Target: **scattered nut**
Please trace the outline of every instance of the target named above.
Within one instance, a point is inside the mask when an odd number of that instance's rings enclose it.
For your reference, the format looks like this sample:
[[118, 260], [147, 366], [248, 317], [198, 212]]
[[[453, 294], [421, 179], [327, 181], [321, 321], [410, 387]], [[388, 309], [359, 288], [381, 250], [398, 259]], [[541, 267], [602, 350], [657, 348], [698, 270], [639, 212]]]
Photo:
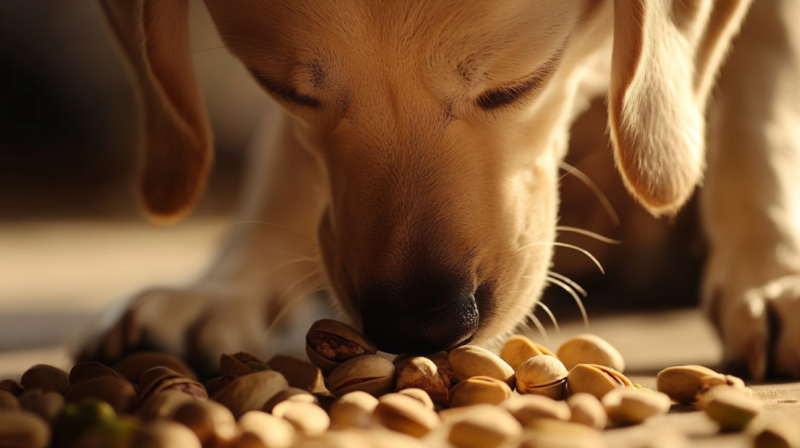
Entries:
[[276, 394], [289, 387], [285, 378], [280, 373], [272, 371], [262, 371], [239, 377], [231, 383], [224, 389], [217, 393], [213, 398], [230, 409], [236, 418], [251, 410], [261, 410], [266, 402]]
[[167, 391], [151, 396], [139, 404], [136, 415], [144, 421], [150, 421], [165, 418], [170, 418], [176, 409], [186, 403], [194, 400], [197, 398], [179, 391]]
[[314, 436], [324, 433], [330, 425], [330, 418], [324, 410], [315, 404], [293, 401], [284, 401], [274, 406], [272, 415], [283, 418], [291, 424], [298, 433], [307, 436]]
[[63, 407], [65, 403], [63, 396], [54, 391], [45, 391], [41, 389], [27, 389], [18, 399], [21, 408], [36, 414], [43, 418], [46, 422], [53, 422]]
[[5, 390], [0, 390], [0, 412], [7, 411], [14, 411], [20, 408], [19, 402], [16, 396]]
[[290, 387], [302, 389], [315, 393], [327, 392], [324, 383], [324, 379], [319, 368], [312, 364], [289, 356], [278, 355], [271, 358], [267, 364], [272, 370], [279, 372], [286, 378]]
[[553, 448], [557, 447], [572, 448], [601, 448], [606, 446], [604, 439], [599, 431], [583, 425], [550, 419], [540, 419], [531, 423], [523, 435], [522, 441], [519, 446], [521, 448]]
[[460, 382], [450, 390], [450, 404], [451, 408], [455, 407], [472, 405], [477, 404], [491, 404], [496, 405], [501, 403], [512, 395], [512, 391], [505, 382], [494, 378], [482, 376], [476, 376]]
[[697, 395], [712, 378], [717, 378], [724, 379], [724, 376], [712, 370], [702, 366], [696, 365], [685, 365], [666, 368], [657, 374], [657, 390], [667, 395], [674, 401], [679, 404], [690, 404], [695, 402]]
[[223, 376], [238, 377], [260, 371], [269, 370], [269, 368], [263, 361], [251, 354], [244, 352], [239, 352], [232, 355], [222, 354], [220, 360], [220, 371]]
[[439, 418], [436, 413], [417, 400], [408, 396], [395, 393], [389, 393], [379, 398], [379, 402], [374, 411], [373, 417], [386, 428], [418, 438], [423, 437], [439, 425]]
[[763, 403], [758, 399], [747, 394], [740, 389], [731, 386], [721, 385], [714, 388], [707, 393], [703, 395], [702, 400], [699, 404], [709, 417], [716, 421], [720, 426], [720, 430], [725, 432], [732, 431], [739, 431], [764, 411]]
[[378, 403], [378, 399], [368, 393], [361, 391], [354, 391], [341, 396], [337, 401], [332, 404], [329, 413], [331, 420], [331, 427], [338, 429], [342, 429], [355, 427], [366, 428], [369, 424], [371, 420], [371, 416]]
[[343, 363], [328, 376], [326, 383], [328, 390], [336, 396], [340, 396], [352, 391], [361, 390], [377, 396], [393, 391], [395, 387], [395, 367], [391, 362], [378, 355], [363, 355], [350, 360]]
[[10, 393], [16, 397], [23, 393], [25, 389], [18, 382], [11, 379], [8, 379], [0, 381], [0, 391], [4, 391]]
[[582, 334], [573, 337], [564, 342], [559, 348], [557, 352], [557, 356], [563, 363], [568, 370], [579, 364], [594, 364], [609, 367], [621, 373], [624, 372], [625, 365], [624, 360], [619, 351], [606, 341], [598, 336], [591, 334]]
[[570, 422], [582, 424], [598, 430], [604, 429], [608, 418], [604, 407], [600, 401], [593, 395], [586, 393], [576, 393], [567, 399], [566, 402], [571, 411], [571, 415]]
[[283, 419], [260, 411], [248, 411], [240, 417], [238, 424], [241, 431], [240, 443], [235, 446], [242, 448], [287, 448], [293, 444], [296, 432], [294, 428], [290, 423]]
[[109, 377], [117, 379], [122, 379], [126, 381], [124, 377], [109, 367], [98, 362], [84, 362], [75, 365], [70, 371], [69, 376], [69, 385], [74, 386], [85, 381], [95, 379], [99, 377]]
[[540, 355], [546, 355], [556, 357], [555, 353], [543, 346], [532, 341], [528, 338], [522, 335], [515, 335], [508, 339], [504, 345], [500, 353], [500, 358], [504, 360], [516, 372], [520, 365], [529, 358]]
[[415, 388], [408, 388], [398, 391], [397, 393], [408, 396], [420, 402], [424, 405], [429, 409], [434, 410], [435, 406], [428, 393], [421, 389]]
[[641, 423], [648, 418], [658, 415], [667, 413], [671, 405], [671, 400], [667, 395], [662, 393], [639, 389], [614, 389], [607, 393], [602, 399], [602, 403], [609, 418], [615, 422], [622, 425], [629, 425]]
[[572, 394], [584, 392], [589, 393], [600, 399], [608, 392], [617, 388], [633, 388], [633, 384], [622, 374], [608, 367], [591, 364], [579, 364], [571, 369], [567, 377], [568, 388]]
[[193, 432], [185, 426], [177, 423], [164, 420], [155, 421], [136, 429], [131, 441], [130, 448], [171, 448], [175, 447], [188, 448], [201, 448], [201, 444]]
[[517, 391], [522, 394], [532, 394], [545, 396], [554, 399], [562, 399], [564, 395], [567, 382], [568, 371], [558, 358], [547, 355], [540, 355], [528, 359], [521, 364], [518, 369], [516, 375], [516, 383]]
[[522, 430], [521, 425], [507, 412], [499, 408], [488, 405], [477, 405], [470, 408], [463, 417], [454, 423], [449, 432], [448, 441], [459, 448], [495, 448], [518, 436]]
[[515, 387], [515, 372], [508, 364], [499, 357], [487, 350], [477, 346], [471, 345], [464, 345], [451, 350], [448, 357], [450, 366], [455, 374], [456, 378], [460, 381], [477, 376], [485, 376], [494, 378], [506, 382], [511, 388]]
[[35, 414], [23, 411], [0, 411], [0, 446], [12, 448], [44, 448], [49, 446], [51, 435], [50, 429], [45, 421]]
[[323, 374], [327, 375], [344, 362], [360, 356], [377, 353], [377, 348], [360, 333], [350, 326], [338, 321], [327, 319], [323, 319], [314, 323], [308, 331], [306, 339], [306, 352], [311, 362], [322, 370]]
[[179, 358], [166, 353], [160, 352], [144, 351], [129, 354], [112, 366], [112, 369], [130, 381], [135, 383], [139, 383], [142, 373], [154, 367], [165, 367], [177, 372], [180, 376], [196, 380], [197, 376], [189, 366]]
[[21, 386], [26, 390], [31, 389], [40, 389], [44, 391], [52, 391], [62, 395], [66, 392], [70, 385], [68, 373], [61, 369], [49, 365], [39, 364], [28, 369], [22, 376], [20, 382]]
[[780, 419], [768, 422], [765, 426], [756, 436], [753, 443], [754, 448], [795, 448], [800, 447], [800, 428], [798, 428], [797, 421], [789, 417], [784, 417]]
[[72, 384], [64, 396], [65, 401], [69, 403], [74, 403], [82, 401], [88, 398], [94, 398], [110, 404], [117, 413], [125, 413], [131, 410], [136, 402], [136, 392], [133, 385], [128, 381], [115, 373], [112, 375], [102, 375], [87, 379]]
[[290, 387], [277, 393], [265, 403], [262, 409], [265, 412], [271, 413], [275, 406], [280, 403], [287, 400], [304, 402], [314, 404], [318, 404], [318, 398], [306, 390], [293, 387]]
[[539, 419], [552, 419], [564, 421], [570, 421], [571, 413], [569, 406], [564, 401], [557, 401], [547, 397], [538, 395], [517, 395], [510, 398], [501, 403], [500, 407], [506, 410], [524, 426], [528, 425], [533, 421]]
[[426, 392], [430, 399], [437, 405], [444, 406], [448, 405], [449, 393], [448, 389], [445, 385], [445, 381], [439, 373], [436, 364], [431, 360], [425, 357], [415, 356], [406, 359], [396, 364], [396, 391], [412, 388], [420, 389]]
[[172, 420], [182, 424], [188, 428], [196, 435], [202, 446], [207, 447], [224, 446], [232, 441], [237, 434], [236, 422], [230, 411], [222, 405], [212, 400], [191, 400], [177, 408], [172, 416]]

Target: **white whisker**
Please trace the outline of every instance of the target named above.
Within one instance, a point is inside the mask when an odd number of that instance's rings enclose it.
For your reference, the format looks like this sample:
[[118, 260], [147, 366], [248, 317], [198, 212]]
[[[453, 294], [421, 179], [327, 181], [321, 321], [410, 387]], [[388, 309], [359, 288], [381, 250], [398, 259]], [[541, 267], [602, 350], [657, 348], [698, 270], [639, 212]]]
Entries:
[[309, 239], [315, 242], [317, 239], [309, 235], [295, 229], [282, 225], [274, 223], [262, 221], [250, 220], [246, 220], [244, 221], [237, 221], [230, 224], [229, 223], [229, 227], [242, 224], [258, 224], [269, 225], [289, 231]]
[[560, 332], [560, 329], [556, 319], [554, 315], [550, 309], [540, 301], [539, 301], [535, 303], [534, 308], [538, 306], [540, 307], [547, 313], [551, 320], [557, 332]]
[[273, 268], [272, 273], [284, 267], [297, 263], [304, 262], [315, 263], [319, 263], [320, 261], [319, 259], [311, 257], [304, 257], [292, 260], [280, 264]]
[[560, 287], [566, 291], [573, 297], [577, 304], [581, 312], [585, 327], [589, 326], [588, 320], [588, 316], [582, 301], [576, 292], [572, 289], [565, 283], [555, 278], [547, 277], [547, 281]]
[[621, 244], [622, 241], [609, 238], [588, 230], [567, 226], [557, 226], [554, 228], [558, 231], [564, 231], [577, 233], [582, 234], [588, 236], [605, 243], [614, 244]]
[[[560, 163], [560, 167], [580, 180], [590, 188], [597, 197], [603, 207], [609, 215], [614, 225], [619, 226], [620, 224], [620, 220], [618, 216], [610, 202], [597, 185], [587, 176], [577, 168], [562, 161]], [[559, 179], [560, 180], [567, 175], [566, 174]]]
[[565, 282], [584, 296], [582, 297], [587, 297], [588, 293], [577, 283], [571, 279], [564, 275], [557, 273], [553, 271], [548, 271], [548, 275], [552, 276]]
[[536, 327], [544, 339], [545, 341], [549, 341], [549, 338], [547, 334], [546, 330], [537, 317], [536, 317], [532, 312], [527, 314], [527, 316], [532, 322]]
[[575, 250], [580, 251], [592, 260], [598, 267], [603, 274], [606, 274], [602, 266], [598, 260], [590, 253], [586, 250], [577, 246], [570, 244], [559, 242], [538, 242], [524, 245], [517, 249], [516, 252], [518, 252], [528, 247], [546, 245], [550, 245], [569, 248]]

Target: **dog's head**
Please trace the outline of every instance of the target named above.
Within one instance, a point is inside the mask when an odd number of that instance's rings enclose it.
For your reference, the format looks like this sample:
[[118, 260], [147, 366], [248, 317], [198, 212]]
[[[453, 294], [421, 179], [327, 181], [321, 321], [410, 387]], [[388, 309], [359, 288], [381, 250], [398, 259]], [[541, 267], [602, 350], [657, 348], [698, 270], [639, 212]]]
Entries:
[[[327, 186], [319, 227], [319, 243], [328, 277], [340, 305], [384, 351], [396, 352], [429, 352], [449, 348], [469, 340], [484, 341], [512, 329], [526, 315], [543, 288], [555, 235], [558, 163], [563, 153], [575, 98], [589, 58], [614, 37], [609, 109], [610, 127], [619, 169], [631, 191], [654, 213], [672, 213], [687, 199], [701, 175], [703, 155], [703, 109], [710, 82], [732, 32], [736, 29], [744, 8], [732, 1], [711, 11], [712, 2], [625, 0], [531, 0], [434, 1], [205, 0], [222, 38], [264, 89], [283, 105], [291, 116], [298, 140], [317, 158]], [[175, 217], [189, 208], [202, 186], [210, 161], [211, 137], [190, 60], [185, 22], [186, 0], [105, 1], [106, 9], [135, 69], [145, 111], [141, 193], [146, 210], [158, 217]]]

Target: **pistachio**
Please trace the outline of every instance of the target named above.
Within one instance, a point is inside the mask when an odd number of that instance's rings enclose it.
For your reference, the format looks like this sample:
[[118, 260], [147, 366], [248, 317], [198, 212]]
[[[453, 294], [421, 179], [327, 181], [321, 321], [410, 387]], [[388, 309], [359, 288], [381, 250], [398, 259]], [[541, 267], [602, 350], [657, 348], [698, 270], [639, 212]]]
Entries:
[[338, 321], [327, 319], [323, 319], [314, 323], [308, 331], [306, 339], [306, 352], [311, 362], [318, 367], [325, 375], [329, 374], [342, 363], [360, 356], [377, 353], [377, 348], [360, 333], [348, 325]]
[[284, 401], [274, 406], [272, 415], [283, 418], [291, 424], [298, 433], [307, 436], [314, 436], [324, 433], [330, 425], [330, 418], [324, 410], [315, 404], [293, 401]]
[[291, 387], [307, 390], [312, 393], [326, 392], [323, 376], [319, 368], [312, 364], [289, 356], [278, 355], [271, 358], [267, 364], [272, 370], [277, 371], [284, 375]]
[[24, 392], [24, 387], [14, 380], [10, 379], [0, 381], [0, 391], [4, 391], [16, 396], [14, 397], [18, 396]]
[[54, 432], [57, 437], [57, 446], [71, 446], [92, 431], [104, 431], [113, 426], [117, 418], [114, 409], [110, 404], [95, 398], [89, 398], [76, 403], [66, 403], [57, 417], [53, 425]]
[[21, 377], [20, 383], [26, 390], [31, 389], [40, 389], [44, 391], [52, 391], [62, 395], [66, 392], [70, 385], [68, 373], [63, 370], [53, 366], [41, 364], [29, 368]]
[[42, 389], [27, 389], [19, 398], [19, 404], [21, 408], [36, 414], [49, 422], [53, 422], [63, 407], [65, 403], [63, 396], [54, 391], [45, 391]]
[[345, 431], [329, 431], [322, 434], [311, 437], [305, 437], [298, 441], [292, 448], [373, 448], [374, 445], [369, 442], [361, 435], [353, 432]]
[[572, 394], [584, 392], [589, 393], [600, 399], [608, 392], [617, 388], [633, 388], [633, 384], [622, 374], [614, 370], [604, 366], [589, 364], [579, 364], [571, 369], [567, 377], [568, 388]]
[[172, 420], [182, 424], [191, 430], [196, 435], [202, 446], [206, 447], [225, 446], [231, 442], [237, 434], [236, 422], [230, 411], [222, 405], [212, 400], [191, 400], [177, 408], [172, 416]]
[[621, 373], [624, 372], [625, 365], [623, 357], [613, 346], [603, 339], [598, 336], [591, 334], [582, 334], [573, 337], [562, 343], [557, 352], [557, 356], [563, 363], [568, 370], [579, 364], [594, 364], [609, 367]]
[[423, 437], [438, 426], [440, 422], [437, 414], [432, 410], [417, 400], [406, 395], [391, 393], [379, 398], [379, 402], [374, 411], [373, 417], [386, 428], [418, 438]]
[[569, 406], [562, 401], [557, 401], [547, 397], [538, 395], [516, 395], [506, 400], [499, 406], [507, 411], [525, 427], [535, 420], [544, 418], [565, 421], [570, 420], [571, 414]]
[[326, 383], [328, 390], [336, 396], [340, 396], [352, 391], [361, 390], [376, 396], [382, 395], [395, 389], [395, 367], [391, 362], [378, 355], [363, 355], [343, 363], [328, 376]]
[[800, 447], [800, 431], [795, 420], [790, 417], [782, 417], [782, 418], [768, 422], [755, 437], [753, 446], [756, 448], [795, 448]]
[[570, 422], [581, 424], [600, 430], [604, 429], [608, 418], [605, 409], [600, 401], [593, 395], [586, 393], [576, 393], [568, 398], [566, 402], [571, 411], [571, 415]]
[[604, 439], [599, 431], [583, 425], [550, 419], [542, 419], [532, 422], [524, 433], [519, 448], [568, 448], [601, 448], [606, 446]]
[[412, 436], [382, 428], [376, 426], [369, 429], [354, 428], [348, 431], [359, 435], [363, 440], [369, 444], [370, 448], [425, 448], [429, 445], [418, 439]]
[[84, 379], [71, 385], [64, 396], [65, 401], [69, 403], [73, 403], [82, 401], [88, 398], [94, 398], [106, 402], [111, 405], [116, 412], [121, 414], [130, 411], [136, 402], [136, 392], [132, 384], [125, 379], [115, 374], [116, 375], [103, 375], [88, 379]]
[[236, 418], [251, 410], [260, 410], [269, 399], [282, 390], [288, 388], [288, 384], [285, 378], [279, 372], [269, 371], [262, 371], [239, 377], [222, 390], [212, 398], [229, 408]]
[[236, 377], [228, 375], [223, 375], [218, 377], [212, 378], [208, 380], [204, 384], [204, 386], [209, 396], [209, 397], [213, 397], [220, 391], [226, 387], [236, 379]]
[[49, 446], [51, 436], [50, 429], [45, 421], [35, 414], [23, 411], [0, 411], [0, 446], [12, 448], [44, 448]]
[[435, 404], [442, 406], [447, 406], [449, 396], [448, 389], [445, 385], [445, 381], [439, 373], [438, 368], [434, 362], [426, 357], [416, 356], [406, 359], [396, 364], [396, 391], [412, 388], [420, 389], [426, 392], [429, 397]]
[[262, 409], [265, 412], [271, 413], [275, 406], [280, 403], [287, 400], [304, 402], [314, 404], [318, 404], [318, 398], [306, 390], [293, 387], [290, 387], [277, 393], [265, 403]]
[[702, 401], [702, 396], [717, 386], [723, 385], [730, 386], [749, 396], [753, 396], [753, 391], [749, 388], [746, 387], [744, 381], [741, 379], [732, 375], [722, 374], [714, 374], [716, 375], [711, 375], [700, 378], [700, 380], [702, 387], [695, 397], [696, 401]]
[[512, 389], [515, 385], [514, 370], [503, 360], [489, 351], [480, 347], [472, 345], [464, 345], [451, 350], [448, 357], [450, 366], [455, 374], [456, 378], [460, 381], [477, 376], [488, 376], [506, 382]]
[[512, 391], [505, 382], [492, 377], [476, 376], [460, 382], [450, 390], [450, 407], [467, 406], [477, 404], [499, 404], [512, 395]]
[[368, 426], [373, 412], [378, 403], [378, 399], [368, 393], [361, 391], [354, 391], [341, 396], [337, 401], [332, 404], [329, 411], [332, 427], [340, 429], [355, 427], [360, 427], [364, 428]]
[[509, 413], [499, 408], [488, 405], [477, 405], [470, 408], [464, 416], [453, 424], [448, 435], [448, 441], [455, 446], [462, 448], [495, 448], [517, 437], [521, 432], [521, 426]]
[[220, 360], [220, 372], [226, 376], [237, 377], [269, 369], [265, 362], [250, 353], [244, 352], [239, 352], [232, 355], [222, 354]]
[[189, 378], [182, 377], [180, 373], [167, 367], [157, 366], [147, 370], [140, 375], [140, 381], [139, 402], [142, 402], [151, 396], [160, 393], [170, 390], [180, 391], [197, 398], [208, 398], [208, 394], [202, 384]]
[[500, 358], [510, 365], [514, 371], [517, 371], [520, 365], [529, 358], [540, 355], [546, 355], [556, 357], [555, 353], [543, 346], [532, 341], [528, 338], [522, 335], [514, 335], [506, 341], [500, 353]]
[[397, 393], [408, 396], [418, 401], [422, 404], [429, 409], [434, 410], [435, 406], [428, 393], [421, 389], [415, 388], [408, 388], [398, 391]]
[[615, 422], [622, 425], [627, 425], [638, 424], [649, 418], [657, 415], [664, 414], [668, 411], [671, 405], [671, 400], [666, 394], [639, 389], [614, 389], [607, 393], [602, 399], [602, 403], [609, 418]]
[[186, 403], [195, 400], [196, 398], [182, 392], [181, 391], [165, 391], [151, 396], [139, 404], [136, 415], [144, 421], [150, 421], [165, 418], [170, 418], [176, 409]]
[[702, 400], [699, 404], [701, 408], [705, 411], [707, 415], [718, 423], [722, 431], [737, 431], [742, 429], [749, 423], [763, 412], [764, 408], [763, 403], [758, 399], [745, 393], [740, 389], [731, 386], [723, 385], [719, 385], [703, 395]]
[[245, 448], [287, 448], [293, 444], [296, 432], [294, 428], [290, 423], [283, 419], [260, 411], [248, 411], [240, 417], [238, 424], [241, 431], [240, 443], [235, 446]]
[[695, 402], [697, 394], [709, 383], [716, 379], [724, 379], [725, 376], [705, 367], [698, 365], [685, 365], [666, 368], [657, 374], [657, 391], [664, 393], [677, 403], [682, 404], [690, 404]]
[[125, 379], [124, 377], [106, 365], [96, 362], [84, 362], [75, 365], [70, 371], [69, 376], [69, 383], [72, 387], [82, 382], [95, 379], [99, 377], [109, 377], [119, 379]]
[[568, 371], [558, 358], [547, 355], [541, 355], [532, 357], [520, 364], [516, 374], [516, 383], [517, 391], [522, 394], [532, 394], [545, 396], [554, 399], [560, 399], [564, 396]]
[[7, 411], [13, 411], [18, 410], [20, 406], [17, 397], [9, 392], [8, 391], [0, 390], [0, 412]]
[[449, 354], [445, 351], [441, 351], [436, 353], [425, 356], [429, 359], [436, 365], [438, 373], [442, 379], [445, 387], [448, 390], [458, 382], [458, 380], [455, 375], [449, 362]]
[[130, 444], [130, 448], [170, 448], [174, 447], [189, 448], [201, 448], [200, 442], [192, 431], [183, 425], [169, 421], [161, 420], [159, 421], [154, 421], [135, 430]]
[[180, 376], [196, 380], [197, 376], [187, 364], [177, 357], [161, 352], [142, 351], [144, 352], [135, 352], [124, 357], [112, 366], [113, 370], [132, 382], [138, 383], [142, 374], [146, 371], [154, 367], [165, 367], [177, 372]]

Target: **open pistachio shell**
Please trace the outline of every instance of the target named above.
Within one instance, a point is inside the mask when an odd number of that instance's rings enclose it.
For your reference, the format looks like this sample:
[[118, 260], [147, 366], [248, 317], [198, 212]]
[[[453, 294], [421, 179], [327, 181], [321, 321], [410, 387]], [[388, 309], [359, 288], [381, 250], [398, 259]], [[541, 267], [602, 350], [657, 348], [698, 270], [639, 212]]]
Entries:
[[329, 391], [337, 396], [359, 390], [378, 396], [393, 391], [395, 386], [395, 367], [391, 362], [378, 355], [364, 355], [350, 360], [344, 363], [331, 373], [326, 380], [326, 385]]
[[601, 400], [604, 395], [612, 390], [619, 388], [634, 388], [633, 384], [622, 374], [604, 366], [589, 364], [579, 364], [571, 369], [567, 377], [568, 388], [571, 393], [579, 393], [583, 392], [591, 394]]
[[540, 355], [547, 355], [556, 357], [555, 353], [543, 346], [532, 341], [528, 338], [522, 335], [514, 335], [506, 341], [500, 353], [500, 358], [506, 362], [516, 371], [523, 362], [532, 357]]
[[565, 393], [566, 381], [568, 371], [558, 358], [547, 355], [539, 355], [528, 359], [521, 364], [518, 369], [516, 375], [516, 384], [518, 392], [522, 394], [529, 394], [542, 395], [554, 399], [562, 399]]
[[236, 418], [251, 410], [261, 410], [265, 403], [280, 391], [289, 387], [285, 378], [279, 372], [271, 371], [261, 371], [239, 377], [216, 394], [213, 398], [230, 409]]
[[406, 359], [396, 364], [396, 391], [400, 391], [404, 389], [420, 389], [426, 392], [430, 399], [437, 405], [444, 406], [448, 405], [449, 393], [448, 389], [445, 385], [443, 377], [439, 374], [437, 365], [431, 360], [425, 357], [415, 356]]
[[377, 353], [377, 348], [359, 332], [347, 324], [332, 319], [323, 319], [314, 323], [309, 330], [306, 337], [306, 352], [311, 362], [327, 375], [341, 363], [360, 356]]

